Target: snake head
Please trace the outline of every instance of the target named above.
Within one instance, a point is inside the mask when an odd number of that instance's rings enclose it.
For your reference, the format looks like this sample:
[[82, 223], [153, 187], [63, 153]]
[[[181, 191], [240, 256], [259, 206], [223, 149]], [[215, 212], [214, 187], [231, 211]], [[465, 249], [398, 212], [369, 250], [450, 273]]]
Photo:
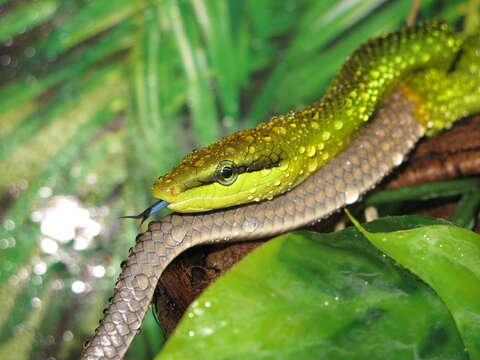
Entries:
[[189, 154], [182, 160], [178, 166], [165, 175], [158, 178], [152, 189], [154, 198], [169, 202], [168, 209], [180, 212], [202, 212], [271, 198], [287, 190], [292, 181], [287, 178], [293, 173], [288, 171], [289, 160], [286, 152], [282, 150], [283, 143], [278, 135], [274, 133], [266, 123], [257, 128], [236, 133], [195, 152]]

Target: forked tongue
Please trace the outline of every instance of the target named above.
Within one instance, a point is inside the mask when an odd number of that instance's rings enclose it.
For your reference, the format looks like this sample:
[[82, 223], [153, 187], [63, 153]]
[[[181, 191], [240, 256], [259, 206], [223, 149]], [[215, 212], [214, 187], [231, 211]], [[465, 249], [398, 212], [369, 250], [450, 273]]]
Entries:
[[142, 226], [142, 225], [147, 218], [154, 213], [159, 211], [164, 208], [171, 204], [163, 200], [159, 200], [146, 209], [141, 213], [137, 215], [122, 216], [119, 218], [126, 218], [141, 219], [140, 225], [138, 226]]

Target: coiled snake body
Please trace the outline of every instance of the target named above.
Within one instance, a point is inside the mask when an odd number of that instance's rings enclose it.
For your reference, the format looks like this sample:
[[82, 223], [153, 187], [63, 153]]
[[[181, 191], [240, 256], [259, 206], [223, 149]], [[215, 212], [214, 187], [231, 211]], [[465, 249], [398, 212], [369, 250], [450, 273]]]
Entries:
[[340, 208], [355, 201], [378, 182], [394, 167], [400, 164], [419, 138], [449, 127], [457, 118], [480, 110], [480, 43], [477, 35], [463, 39], [446, 25], [432, 22], [417, 25], [371, 41], [355, 52], [349, 59], [322, 99], [304, 111], [274, 118], [258, 128], [235, 134], [186, 157], [176, 169], [158, 180], [154, 187], [154, 195], [169, 204], [169, 208], [183, 213], [175, 213], [149, 224], [148, 230], [138, 236], [116, 284], [114, 294], [94, 337], [87, 343], [81, 359], [121, 359], [135, 336], [149, 307], [158, 279], [171, 260], [190, 247], [206, 243], [247, 240], [273, 236], [319, 221]]

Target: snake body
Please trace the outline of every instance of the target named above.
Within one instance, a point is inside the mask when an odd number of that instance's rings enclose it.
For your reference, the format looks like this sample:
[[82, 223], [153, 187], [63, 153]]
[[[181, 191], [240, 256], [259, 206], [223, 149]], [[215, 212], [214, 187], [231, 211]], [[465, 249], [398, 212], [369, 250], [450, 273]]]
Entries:
[[[399, 81], [415, 71], [425, 67], [445, 73], [452, 65], [462, 45], [460, 36], [443, 23], [431, 22], [404, 29], [369, 41], [352, 54], [330, 86], [322, 99], [304, 110], [274, 117], [256, 128], [234, 134], [189, 155], [173, 170], [158, 179], [153, 188], [154, 197], [169, 202], [168, 208], [178, 212], [196, 212], [228, 207], [255, 201], [269, 200], [294, 188], [345, 149], [356, 136], [359, 128], [367, 122], [385, 96]], [[426, 116], [418, 114], [417, 121], [423, 122], [429, 132], [444, 128], [449, 123], [443, 119], [440, 125], [430, 124]], [[233, 175], [225, 178], [221, 171], [226, 165]]]
[[[229, 138], [248, 143], [247, 149], [258, 146], [258, 139], [273, 136], [276, 128], [299, 128], [298, 143], [280, 146], [281, 141], [272, 145], [266, 154], [292, 152], [291, 160], [297, 155], [297, 162], [280, 171], [289, 172], [284, 190], [272, 197], [269, 188], [254, 202], [198, 214], [175, 213], [150, 224], [148, 230], [138, 236], [116, 284], [114, 294], [94, 337], [86, 345], [81, 359], [121, 359], [140, 327], [161, 274], [168, 264], [181, 252], [193, 246], [206, 243], [249, 240], [277, 235], [319, 221], [340, 208], [355, 201], [384, 177], [391, 169], [400, 164], [420, 137], [450, 126], [457, 117], [480, 110], [480, 47], [477, 40], [466, 48], [461, 45], [473, 40], [462, 40], [445, 25], [430, 23], [397, 32], [369, 43], [352, 55], [321, 101], [302, 112], [274, 119], [253, 132], [242, 132]], [[168, 188], [159, 192], [167, 193], [175, 179], [186, 179], [183, 173], [199, 161], [218, 160], [212, 150], [233, 147], [228, 138], [188, 157], [174, 171], [159, 179]], [[319, 149], [320, 142], [324, 146], [326, 157]], [[273, 170], [277, 168], [266, 167], [258, 171]], [[280, 129], [277, 137], [285, 140]], [[309, 166], [310, 161], [316, 161], [315, 166]], [[248, 159], [248, 152], [240, 155]], [[380, 76], [378, 70], [387, 72]], [[207, 160], [201, 157], [210, 154]], [[200, 207], [206, 206], [203, 199]], [[315, 145], [315, 151], [308, 149]], [[204, 177], [206, 172], [198, 171]], [[337, 125], [340, 118], [342, 126]]]

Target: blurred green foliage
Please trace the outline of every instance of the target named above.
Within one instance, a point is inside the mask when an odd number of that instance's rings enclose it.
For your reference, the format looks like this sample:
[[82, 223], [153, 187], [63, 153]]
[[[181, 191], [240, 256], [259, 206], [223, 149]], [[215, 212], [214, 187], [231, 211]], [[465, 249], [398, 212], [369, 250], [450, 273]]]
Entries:
[[[364, 40], [403, 25], [410, 8], [410, 2], [403, 0], [289, 0], [285, 1], [267, 0], [0, 0], [0, 307], [0, 359], [77, 358], [84, 339], [93, 330], [119, 271], [119, 265], [138, 232], [134, 222], [118, 221], [118, 216], [142, 211], [151, 201], [149, 188], [154, 179], [176, 164], [185, 153], [239, 129], [253, 126], [270, 115], [305, 106], [319, 97], [346, 57]], [[58, 196], [72, 196], [102, 228], [84, 248], [75, 244], [86, 237], [83, 225], [77, 225], [74, 238], [60, 241], [42, 231], [47, 210]], [[463, 0], [423, 0], [419, 19], [438, 17], [459, 26], [469, 3]], [[127, 357], [146, 360], [156, 354], [162, 343], [161, 331], [150, 316]]]

